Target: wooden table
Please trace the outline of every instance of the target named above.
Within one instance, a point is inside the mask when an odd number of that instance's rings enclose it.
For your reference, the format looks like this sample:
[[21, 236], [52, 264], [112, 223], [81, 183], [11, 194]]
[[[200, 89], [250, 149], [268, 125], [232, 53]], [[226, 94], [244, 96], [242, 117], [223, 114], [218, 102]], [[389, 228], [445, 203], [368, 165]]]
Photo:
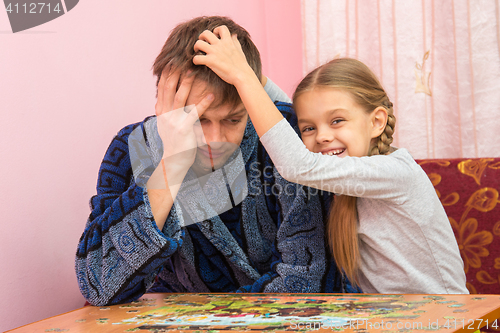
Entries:
[[189, 332], [233, 332], [256, 331], [268, 332], [301, 331], [328, 332], [339, 331], [364, 333], [371, 332], [389, 333], [394, 332], [402, 333], [434, 331], [447, 332], [475, 331], [486, 325], [492, 327], [500, 326], [500, 299], [500, 295], [387, 295], [365, 294], [147, 294], [138, 301], [121, 305], [102, 307], [89, 306], [27, 325], [10, 331], [15, 333], [26, 332], [137, 332], [145, 331], [154, 332], [180, 331]]

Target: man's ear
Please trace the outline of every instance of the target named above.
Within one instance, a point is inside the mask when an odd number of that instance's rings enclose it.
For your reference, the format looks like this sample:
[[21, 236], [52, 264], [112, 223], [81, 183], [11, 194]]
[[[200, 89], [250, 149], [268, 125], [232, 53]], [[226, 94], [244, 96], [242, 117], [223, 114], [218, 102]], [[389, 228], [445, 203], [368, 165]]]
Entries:
[[387, 123], [388, 115], [387, 111], [385, 108], [381, 107], [377, 107], [371, 114], [371, 121], [372, 129], [371, 138], [375, 138], [381, 135], [384, 131]]

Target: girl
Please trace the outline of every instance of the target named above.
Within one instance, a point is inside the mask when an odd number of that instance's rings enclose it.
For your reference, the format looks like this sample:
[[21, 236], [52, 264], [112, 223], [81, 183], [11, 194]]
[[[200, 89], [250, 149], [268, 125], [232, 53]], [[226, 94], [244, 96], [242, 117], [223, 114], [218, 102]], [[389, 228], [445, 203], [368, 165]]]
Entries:
[[261, 84], [246, 62], [237, 39], [223, 25], [212, 32], [204, 31], [194, 49], [203, 52], [193, 58], [194, 63], [208, 66], [223, 79], [236, 87], [262, 142], [281, 175], [289, 181], [337, 194], [328, 223], [328, 236], [336, 263], [344, 275], [368, 293], [419, 293], [432, 294], [467, 293], [463, 265], [455, 238], [446, 214], [427, 175], [415, 162], [406, 149], [395, 149], [390, 147], [395, 124], [392, 105], [374, 74], [362, 63], [353, 59], [336, 59], [316, 69], [306, 76], [298, 86], [293, 98], [302, 141], [267, 96]]

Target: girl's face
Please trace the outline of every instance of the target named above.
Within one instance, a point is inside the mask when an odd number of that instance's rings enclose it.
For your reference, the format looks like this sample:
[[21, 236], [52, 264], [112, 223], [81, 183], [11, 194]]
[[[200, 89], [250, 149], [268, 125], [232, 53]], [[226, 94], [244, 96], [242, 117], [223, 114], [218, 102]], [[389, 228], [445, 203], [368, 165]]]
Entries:
[[302, 139], [306, 147], [312, 152], [342, 157], [351, 156], [359, 157], [368, 155], [372, 139], [380, 135], [382, 131], [373, 131], [376, 126], [375, 112], [369, 113], [356, 103], [350, 93], [341, 89], [317, 87], [312, 90], [302, 93], [296, 100], [295, 107], [298, 119], [298, 124]]

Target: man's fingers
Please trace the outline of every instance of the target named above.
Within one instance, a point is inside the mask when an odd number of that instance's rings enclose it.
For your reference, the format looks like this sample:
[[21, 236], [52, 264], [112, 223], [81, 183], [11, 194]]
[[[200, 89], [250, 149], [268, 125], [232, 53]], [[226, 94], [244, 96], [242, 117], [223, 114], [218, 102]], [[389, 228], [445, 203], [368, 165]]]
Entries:
[[162, 109], [160, 115], [171, 110], [173, 105], [176, 92], [176, 88], [179, 80], [180, 73], [177, 71], [169, 74], [164, 85], [163, 89], [163, 99], [161, 105]]
[[168, 76], [168, 72], [166, 68], [165, 66], [165, 68], [162, 72], [157, 88], [157, 101], [155, 109], [156, 113], [156, 115], [160, 115], [162, 113], [162, 109], [164, 98], [164, 87]]
[[215, 97], [213, 93], [210, 93], [202, 99], [199, 103], [192, 108], [188, 115], [188, 118], [193, 125], [204, 113], [209, 107], [212, 103], [214, 101]]
[[215, 97], [213, 93], [209, 93], [196, 105], [195, 109], [197, 112], [197, 118], [199, 119], [209, 107], [212, 103], [214, 101]]
[[175, 94], [173, 102], [172, 109], [174, 110], [185, 107], [187, 99], [191, 90], [192, 85], [195, 77], [195, 75], [191, 75], [190, 71], [184, 75], [180, 84], [179, 88]]

